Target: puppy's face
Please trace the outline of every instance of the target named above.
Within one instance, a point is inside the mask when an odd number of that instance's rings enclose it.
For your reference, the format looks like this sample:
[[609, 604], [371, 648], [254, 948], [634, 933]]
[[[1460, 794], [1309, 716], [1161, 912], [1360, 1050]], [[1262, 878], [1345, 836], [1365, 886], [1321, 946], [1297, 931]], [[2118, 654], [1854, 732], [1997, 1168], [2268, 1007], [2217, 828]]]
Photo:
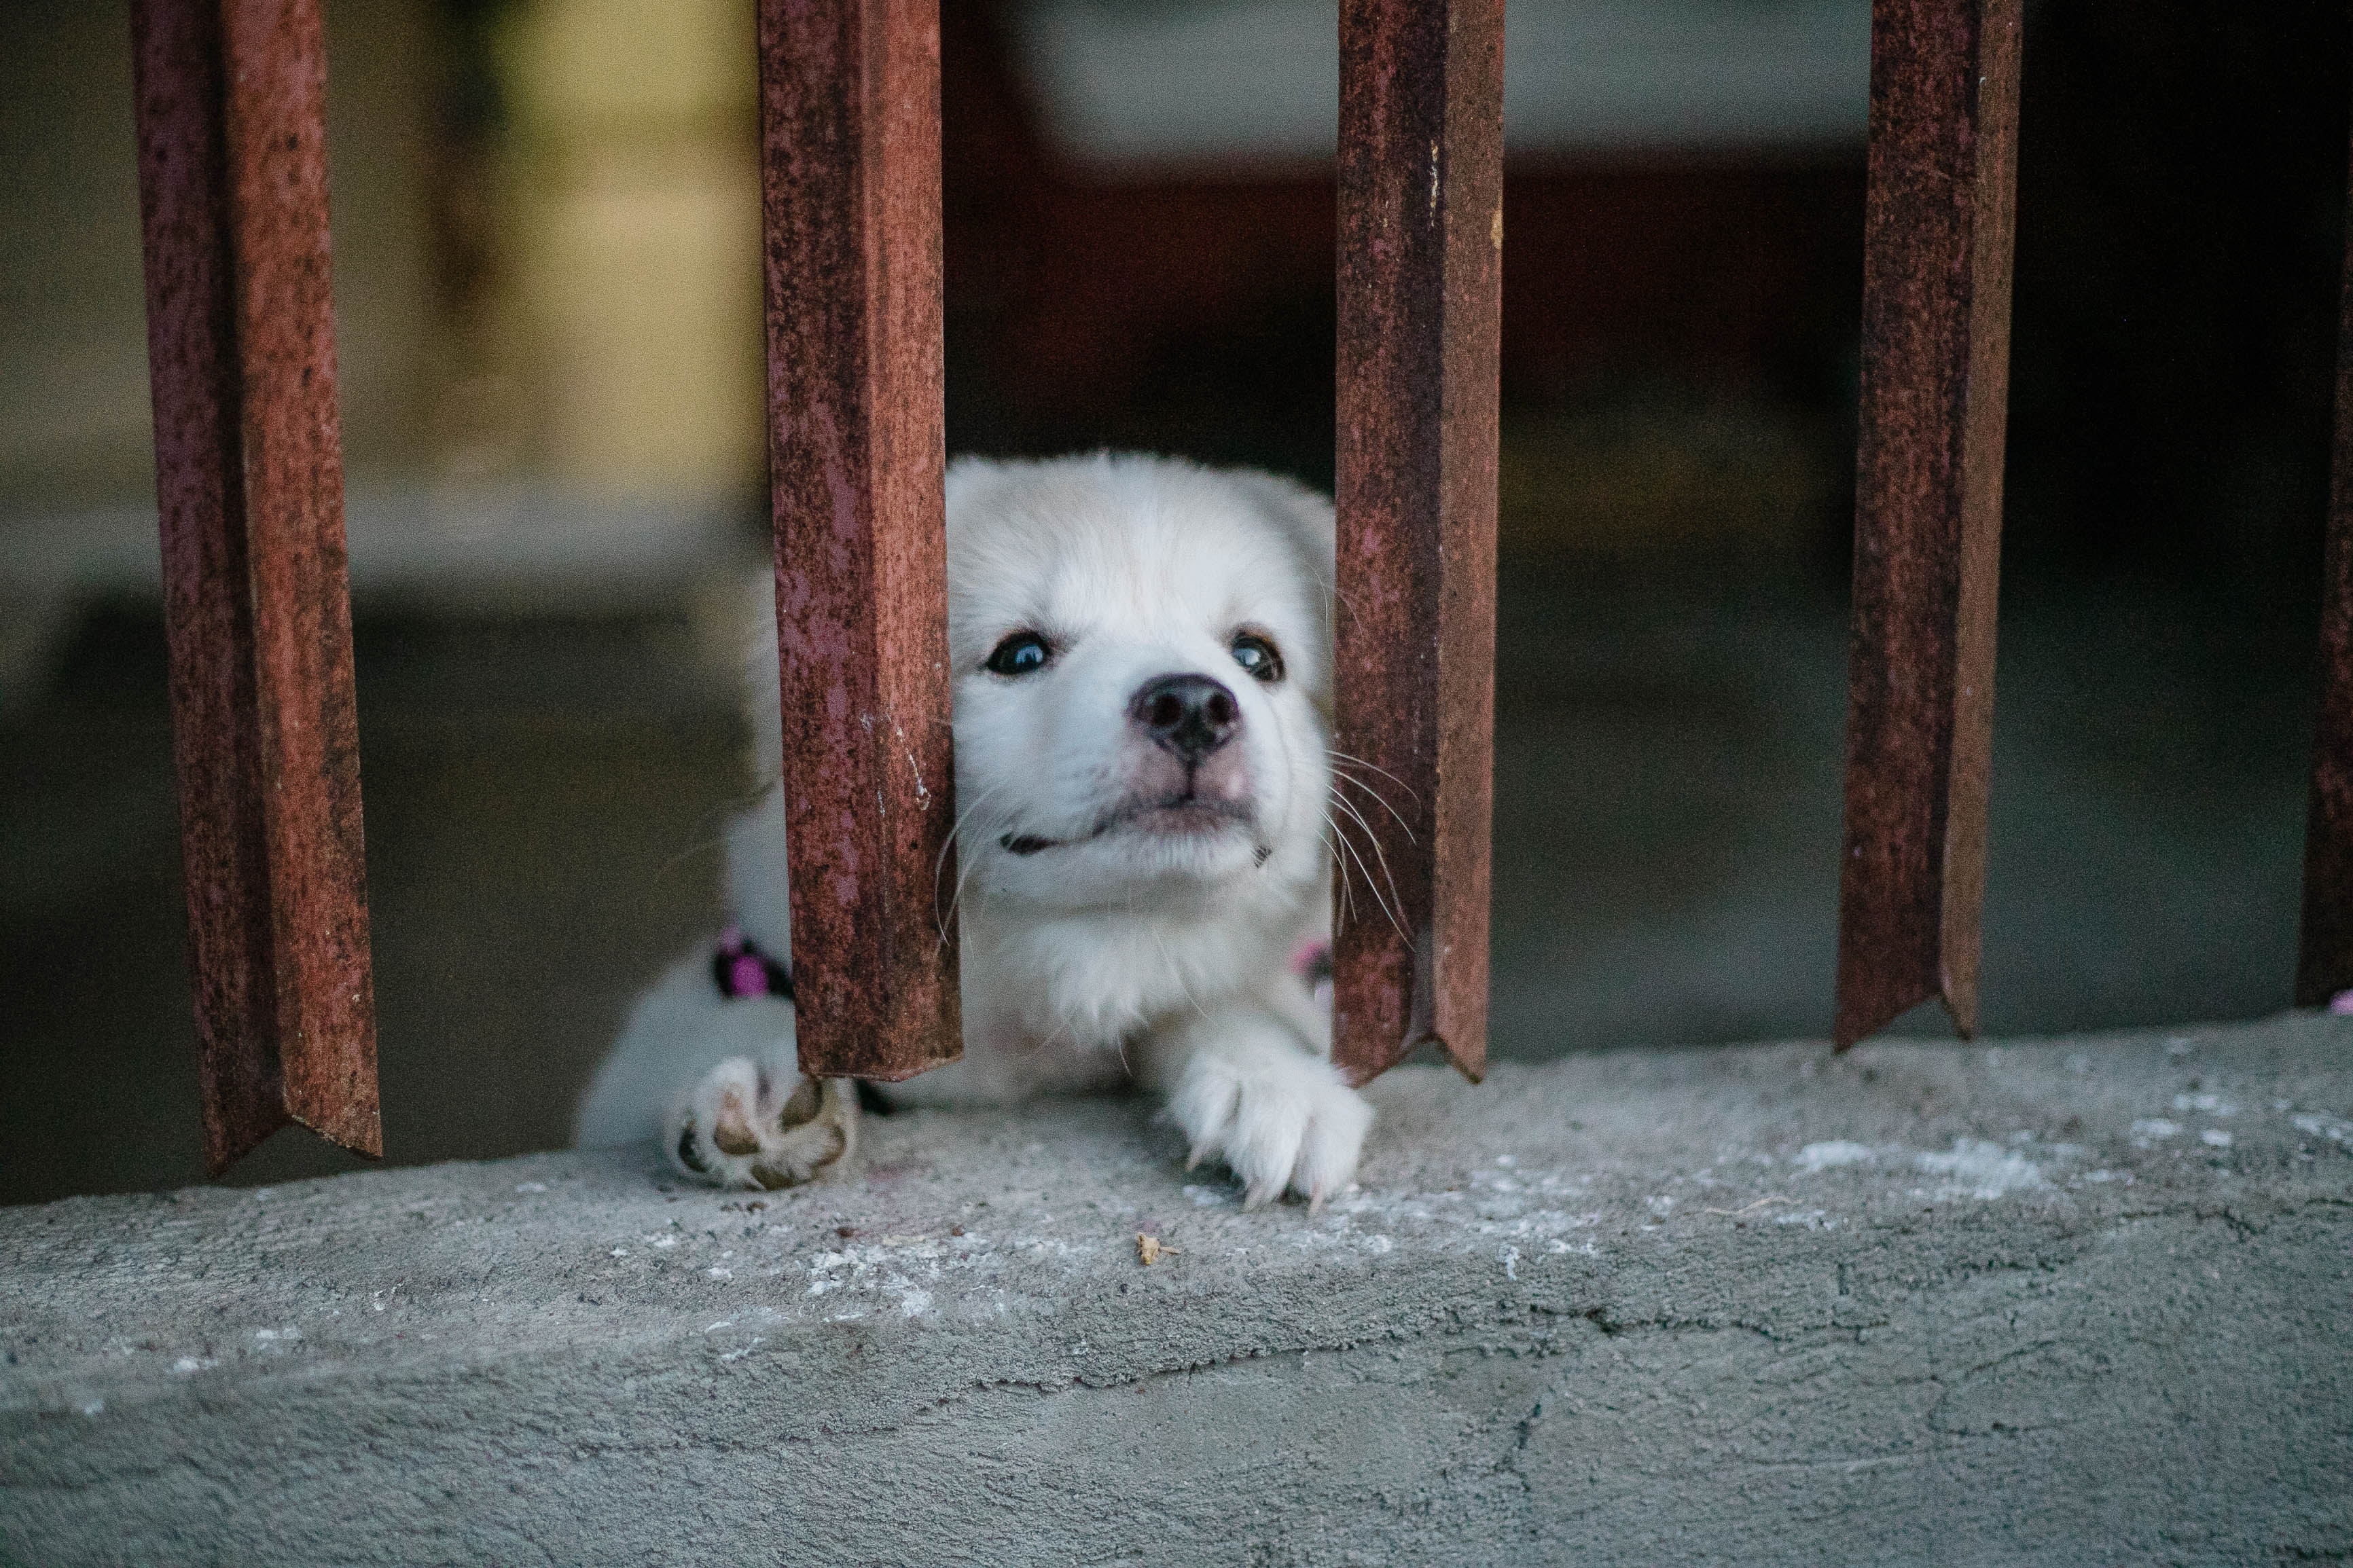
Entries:
[[989, 894], [1067, 910], [1139, 904], [1221, 889], [1250, 878], [1313, 876], [1321, 852], [1328, 681], [1329, 510], [1305, 492], [1260, 476], [1225, 475], [1154, 459], [1116, 458], [1037, 464], [958, 464], [949, 489], [950, 646], [955, 667], [955, 730], [963, 866]]

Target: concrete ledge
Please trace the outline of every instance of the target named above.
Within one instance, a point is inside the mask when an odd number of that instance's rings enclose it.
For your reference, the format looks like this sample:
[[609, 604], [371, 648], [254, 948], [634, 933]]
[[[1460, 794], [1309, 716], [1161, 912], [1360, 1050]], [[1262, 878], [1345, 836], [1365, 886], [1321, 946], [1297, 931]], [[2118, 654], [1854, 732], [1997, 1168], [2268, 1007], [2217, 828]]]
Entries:
[[[761, 1199], [663, 1189], [638, 1162], [571, 1154], [369, 1174], [259, 1192], [208, 1190], [0, 1210], [0, 1560], [27, 1563], [1264, 1562], [2246, 1563], [2353, 1558], [2353, 1026], [2308, 1014], [2242, 1027], [1985, 1047], [1768, 1047], [1607, 1055], [1499, 1071], [1475, 1090], [1432, 1070], [1391, 1075], [1363, 1185], [1327, 1213], [1240, 1214], [1225, 1184], [1181, 1173], [1175, 1140], [1128, 1102], [1066, 1104], [1016, 1115], [913, 1113], [873, 1124], [864, 1180]], [[1145, 1268], [1137, 1231], [1177, 1249]]]

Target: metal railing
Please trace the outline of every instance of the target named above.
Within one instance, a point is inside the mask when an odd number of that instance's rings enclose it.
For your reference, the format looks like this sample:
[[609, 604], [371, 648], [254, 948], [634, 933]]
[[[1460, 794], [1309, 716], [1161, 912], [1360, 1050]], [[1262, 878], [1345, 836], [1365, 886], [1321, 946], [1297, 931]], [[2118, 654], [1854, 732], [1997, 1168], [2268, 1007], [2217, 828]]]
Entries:
[[322, 29], [316, 0], [139, 0], [132, 7], [139, 157], [166, 628], [207, 1168], [216, 1174], [290, 1119], [364, 1153], [381, 1153], [329, 268]]
[[1856, 524], [1835, 1038], [1841, 1049], [1884, 1026], [1915, 1004], [1940, 996], [1964, 1037], [1976, 1029], [2004, 456], [2022, 0], [1873, 0]]
[[[380, 1151], [328, 275], [318, 0], [137, 0], [138, 117], [168, 634], [209, 1166], [216, 1173], [290, 1119], [365, 1152]], [[897, 1080], [959, 1054], [955, 943], [934, 889], [953, 884], [954, 791], [945, 621], [938, 0], [757, 0], [771, 476], [800, 1062], [812, 1074]], [[1359, 1081], [1432, 1042], [1474, 1079], [1485, 1062], [1502, 186], [1503, 0], [1343, 0], [1341, 22], [1336, 749], [1398, 783], [1396, 815], [1372, 814], [1387, 911], [1338, 928], [1335, 1054]], [[1976, 1026], [2007, 373], [2021, 0], [1874, 0], [1858, 499], [1836, 1036], [1841, 1048], [1936, 996], [1965, 1035]], [[2342, 371], [2298, 1001], [2320, 1002], [2353, 983], [2353, 365]]]

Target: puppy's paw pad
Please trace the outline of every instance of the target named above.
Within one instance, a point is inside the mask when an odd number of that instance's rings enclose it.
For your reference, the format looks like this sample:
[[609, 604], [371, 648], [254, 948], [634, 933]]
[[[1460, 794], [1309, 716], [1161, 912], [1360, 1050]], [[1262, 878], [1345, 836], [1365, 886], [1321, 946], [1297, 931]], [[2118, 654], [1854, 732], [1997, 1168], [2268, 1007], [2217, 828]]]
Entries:
[[770, 1190], [798, 1184], [835, 1173], [856, 1148], [857, 1106], [854, 1093], [839, 1080], [814, 1080], [795, 1073], [782, 1082], [769, 1077], [749, 1059], [738, 1058], [715, 1067], [685, 1098], [673, 1112], [665, 1146], [674, 1164], [688, 1176], [722, 1187]]

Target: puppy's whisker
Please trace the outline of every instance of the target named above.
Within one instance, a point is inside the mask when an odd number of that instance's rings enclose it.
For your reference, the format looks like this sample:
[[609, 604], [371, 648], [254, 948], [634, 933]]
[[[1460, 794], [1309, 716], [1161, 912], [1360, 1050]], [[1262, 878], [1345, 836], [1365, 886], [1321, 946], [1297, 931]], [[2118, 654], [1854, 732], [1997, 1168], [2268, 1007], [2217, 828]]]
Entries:
[[[954, 918], [960, 911], [964, 894], [977, 868], [976, 861], [970, 857], [960, 858], [958, 877], [952, 893], [946, 918]], [[943, 930], [943, 942], [946, 938], [946, 931]]]
[[1346, 848], [1341, 826], [1327, 814], [1324, 823], [1323, 841], [1329, 852], [1335, 873], [1339, 893], [1340, 915], [1344, 921], [1353, 921], [1355, 915], [1353, 884], [1347, 874], [1347, 867], [1345, 858]]
[[1388, 884], [1389, 899], [1384, 900], [1378, 887], [1373, 885], [1370, 870], [1366, 869], [1362, 856], [1356, 858], [1360, 870], [1364, 870], [1369, 889], [1395, 929], [1410, 945], [1412, 938], [1407, 933], [1402, 918], [1402, 900], [1396, 888], [1377, 837], [1359, 811], [1335, 791], [1334, 803], [1365, 832], [1375, 860], [1381, 871], [1383, 879]]
[[[1333, 598], [1339, 610], [1345, 612], [1352, 619], [1356, 621], [1361, 625], [1362, 621], [1356, 608], [1345, 594], [1340, 592], [1335, 583], [1333, 589]], [[1336, 621], [1337, 616], [1327, 616], [1327, 622]]]
[[704, 839], [682, 848], [663, 862], [654, 874], [657, 880], [665, 879], [687, 861], [697, 856], [723, 847], [726, 841], [723, 834]]
[[[1359, 757], [1354, 752], [1345, 752], [1335, 745], [1324, 745], [1324, 757], [1331, 757], [1338, 762], [1351, 762], [1361, 769], [1371, 769], [1394, 785], [1405, 785], [1405, 781], [1369, 757]], [[1412, 795], [1412, 790], [1407, 790], [1407, 795]]]
[[[1375, 863], [1388, 889], [1388, 900], [1381, 906], [1388, 912], [1391, 922], [1409, 947], [1412, 946], [1413, 939], [1405, 928], [1403, 900], [1395, 883], [1393, 874], [1387, 862], [1385, 851], [1368, 824], [1358, 816], [1358, 824], [1364, 827], [1372, 849]], [[1351, 816], [1356, 815], [1351, 807]]]
[[702, 831], [715, 819], [756, 804], [781, 782], [781, 774], [770, 774], [757, 780], [747, 789], [716, 802], [697, 816], [689, 831]]
[[1345, 872], [1345, 867], [1340, 864], [1341, 856], [1335, 833], [1318, 834], [1338, 874], [1336, 878], [1340, 903], [1339, 919], [1344, 923], [1353, 923], [1354, 916], [1353, 889]]
[[1325, 749], [1327, 757], [1336, 763], [1346, 763], [1369, 770], [1397, 784], [1419, 805], [1419, 795], [1404, 780], [1366, 759], [1347, 753], [1327, 745]]
[[[1405, 899], [1398, 895], [1398, 880], [1388, 868], [1388, 851], [1381, 847], [1381, 836], [1372, 830], [1372, 826], [1349, 800], [1335, 793], [1332, 802], [1356, 820], [1356, 826], [1363, 828], [1367, 844], [1372, 844], [1372, 858], [1381, 865], [1381, 879], [1388, 882], [1388, 897], [1398, 900], [1398, 908], [1405, 908]], [[1414, 842], [1413, 827], [1406, 827], [1405, 841], [1409, 845]], [[1398, 816], [1395, 809], [1390, 809], [1390, 816]], [[1400, 817], [1400, 827], [1405, 825]], [[1386, 807], [1389, 802], [1381, 802]]]
[[[768, 774], [754, 782], [748, 789], [720, 800], [698, 814], [687, 830], [690, 834], [700, 835], [705, 832], [715, 820], [733, 814], [756, 804], [781, 781], [781, 774]], [[666, 860], [656, 873], [658, 878], [665, 877], [691, 858], [723, 845], [726, 836], [723, 828], [716, 836], [698, 838]]]
[[[1354, 863], [1358, 877], [1362, 879], [1369, 893], [1378, 904], [1379, 893], [1365, 866], [1362, 857], [1357, 853], [1343, 829], [1339, 836], [1344, 859], [1342, 867], [1344, 887], [1351, 880], [1346, 877], [1347, 863]], [[1353, 919], [1353, 898], [1350, 899], [1350, 911]], [[1386, 906], [1382, 904], [1383, 911], [1386, 915]]]
[[962, 841], [960, 836], [965, 826], [989, 799], [1002, 791], [1012, 781], [1001, 780], [982, 792], [962, 808], [935, 861], [934, 881], [936, 924], [943, 945], [950, 940], [950, 924], [960, 907], [965, 889], [974, 870], [973, 858], [960, 855], [958, 876], [944, 910], [940, 905], [939, 882], [947, 855]]
[[1000, 780], [965, 805], [959, 814], [935, 863], [934, 871], [935, 884], [948, 852], [960, 842], [960, 836], [966, 823], [988, 800], [1008, 786], [1009, 780]]
[[[1343, 826], [1335, 818], [1335, 825], [1339, 830], [1341, 843], [1346, 850], [1348, 858], [1354, 861], [1377, 907], [1401, 936], [1407, 935], [1399, 915], [1382, 896], [1362, 855], [1356, 850]], [[1376, 857], [1380, 857], [1378, 846], [1376, 841], [1372, 847]], [[1385, 876], [1387, 870], [1385, 858], [1381, 862]], [[1356, 816], [1359, 826], [1363, 825], [1361, 816]], [[1350, 807], [1351, 816], [1356, 816]]]
[[1409, 842], [1417, 842], [1412, 826], [1378, 790], [1366, 781], [1348, 773], [1335, 763], [1333, 769], [1335, 781], [1346, 783], [1362, 791], [1381, 805], [1398, 825], [1405, 833]]

